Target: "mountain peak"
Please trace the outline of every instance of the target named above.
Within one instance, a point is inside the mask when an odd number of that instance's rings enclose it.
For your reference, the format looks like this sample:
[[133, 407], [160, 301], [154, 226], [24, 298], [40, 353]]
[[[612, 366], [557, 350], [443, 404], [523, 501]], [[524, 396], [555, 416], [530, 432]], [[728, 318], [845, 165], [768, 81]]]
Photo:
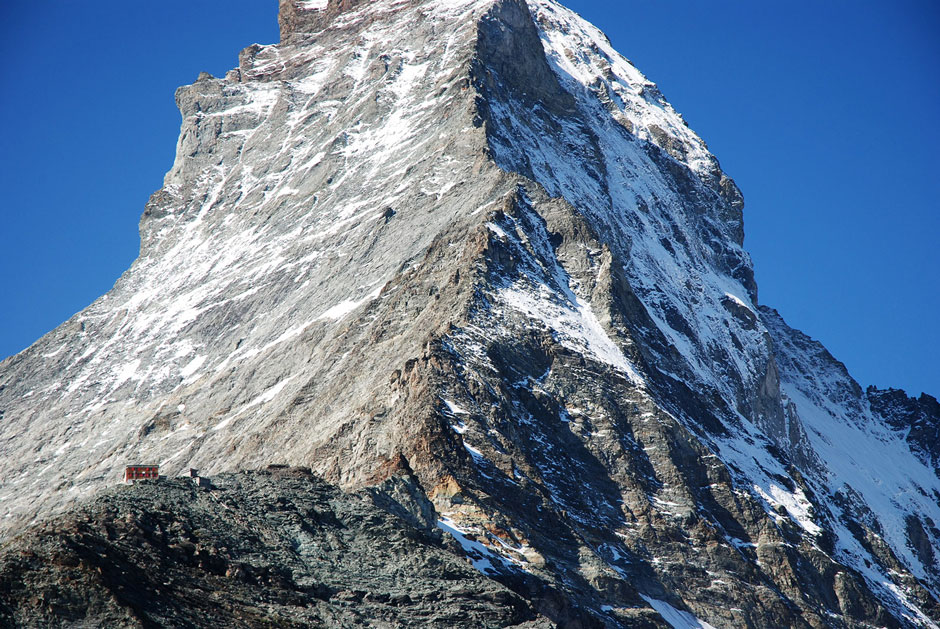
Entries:
[[[360, 8], [367, 8], [373, 15], [377, 13], [386, 13], [391, 10], [423, 4], [433, 4], [427, 0], [409, 0], [405, 2], [387, 2], [371, 0], [279, 0], [279, 13], [278, 17], [282, 43], [295, 34], [312, 33], [318, 32], [329, 26], [338, 15]], [[444, 6], [469, 4], [475, 0], [446, 0], [432, 3]]]
[[[752, 266], [743, 245], [743, 200], [705, 145], [655, 87], [590, 24], [552, 0], [320, 1], [281, 0], [282, 43], [244, 49], [236, 72], [201, 79], [176, 93], [183, 119], [174, 166], [143, 212], [141, 255], [107, 295], [0, 368], [0, 531], [8, 532], [103, 490], [129, 461], [155, 462], [170, 477], [197, 467], [210, 475], [279, 463], [302, 467], [346, 489], [370, 487], [407, 472], [410, 497], [436, 510], [441, 527], [479, 571], [514, 588], [555, 621], [592, 618], [582, 626], [634, 626], [657, 614], [697, 626], [794, 626], [935, 624], [940, 577], [933, 548], [940, 546], [940, 477], [912, 448], [936, 438], [935, 405], [864, 393], [828, 351], [758, 304]], [[924, 429], [910, 441], [900, 426], [916, 419]], [[872, 470], [878, 452], [891, 461], [891, 470]]]

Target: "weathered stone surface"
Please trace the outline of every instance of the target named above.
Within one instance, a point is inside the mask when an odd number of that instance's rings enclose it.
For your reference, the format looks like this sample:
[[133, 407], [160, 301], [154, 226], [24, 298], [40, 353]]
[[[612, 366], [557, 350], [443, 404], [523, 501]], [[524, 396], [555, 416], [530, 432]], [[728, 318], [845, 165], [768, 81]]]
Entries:
[[139, 482], [132, 487], [116, 487], [68, 515], [44, 523], [6, 545], [0, 555], [0, 625], [23, 627], [220, 627], [480, 627], [547, 627], [555, 625], [536, 615], [522, 598], [476, 571], [462, 557], [449, 552], [439, 529], [414, 526], [376, 506], [367, 494], [344, 494], [300, 468], [286, 468], [213, 477], [208, 487], [199, 487], [186, 478]]
[[[481, 573], [512, 591], [530, 611], [567, 627], [663, 626], [666, 617], [721, 627], [937, 626], [940, 585], [940, 478], [923, 453], [932, 433], [931, 405], [864, 391], [825, 349], [758, 304], [752, 266], [743, 247], [742, 197], [713, 156], [650, 82], [612, 49], [604, 36], [552, 0], [431, 0], [316, 3], [281, 1], [282, 43], [247, 48], [223, 80], [204, 75], [175, 94], [183, 117], [176, 162], [141, 219], [141, 256], [107, 295], [0, 368], [0, 532], [5, 538], [32, 522], [91, 499], [119, 479], [124, 463], [156, 462], [169, 477], [194, 466], [214, 474], [275, 464], [302, 466], [394, 514], [392, 528], [423, 531], [439, 520], [452, 550], [466, 554]], [[101, 610], [122, 623], [128, 606], [100, 593]], [[269, 516], [240, 501], [233, 512], [263, 520]], [[39, 610], [43, 605], [16, 597], [8, 605]], [[278, 557], [289, 540], [271, 538], [270, 552]], [[518, 609], [508, 597], [497, 608]]]

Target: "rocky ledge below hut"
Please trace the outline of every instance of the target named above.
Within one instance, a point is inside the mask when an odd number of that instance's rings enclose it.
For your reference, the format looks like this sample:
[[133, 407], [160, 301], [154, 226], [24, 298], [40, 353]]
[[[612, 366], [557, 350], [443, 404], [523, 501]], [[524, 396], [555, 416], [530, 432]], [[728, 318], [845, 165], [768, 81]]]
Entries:
[[461, 554], [453, 539], [435, 527], [434, 510], [408, 478], [394, 477], [380, 487], [347, 495], [304, 469], [274, 467], [261, 471], [224, 474], [212, 478], [210, 486], [199, 486], [189, 478], [163, 479], [116, 487], [75, 511], [37, 524], [8, 542], [0, 551], [0, 626], [33, 627], [95, 626], [120, 627], [188, 626], [192, 627], [411, 626], [436, 627], [554, 627], [520, 596], [474, 569]]

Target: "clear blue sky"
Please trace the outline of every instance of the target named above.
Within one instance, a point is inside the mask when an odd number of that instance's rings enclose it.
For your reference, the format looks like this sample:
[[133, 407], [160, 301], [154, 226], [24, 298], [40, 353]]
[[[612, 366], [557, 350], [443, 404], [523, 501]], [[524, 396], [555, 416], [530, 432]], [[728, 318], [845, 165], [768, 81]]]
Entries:
[[[745, 194], [746, 245], [755, 262], [762, 303], [777, 307], [791, 324], [825, 343], [860, 382], [940, 394], [940, 46], [940, 3], [930, 0], [744, 2], [687, 0], [627, 1], [569, 0], [567, 4], [606, 31], [616, 47], [653, 80], [707, 143]], [[180, 120], [172, 96], [176, 86], [192, 82], [202, 69], [219, 76], [237, 64], [237, 51], [251, 43], [277, 41], [276, 0], [163, 0], [156, 2], [5, 0], [0, 7], [0, 114], [4, 123], [0, 156], [0, 274], [0, 358], [20, 350], [107, 291], [138, 253], [137, 223], [149, 194], [158, 188], [172, 161]]]

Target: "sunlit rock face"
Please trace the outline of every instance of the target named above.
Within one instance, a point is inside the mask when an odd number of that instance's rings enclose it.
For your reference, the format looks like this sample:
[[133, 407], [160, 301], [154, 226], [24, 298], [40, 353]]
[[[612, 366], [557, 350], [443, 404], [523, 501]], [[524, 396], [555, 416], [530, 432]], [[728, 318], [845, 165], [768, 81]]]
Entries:
[[404, 473], [432, 503], [442, 526], [483, 575], [502, 581], [550, 621], [567, 626], [709, 626], [721, 627], [934, 626], [940, 621], [940, 482], [930, 438], [939, 423], [930, 403], [863, 390], [828, 352], [759, 302], [751, 262], [743, 247], [743, 200], [732, 180], [656, 88], [592, 26], [553, 0], [280, 1], [281, 44], [248, 47], [224, 79], [205, 75], [176, 93], [183, 119], [175, 163], [143, 212], [140, 256], [109, 293], [25, 351], [0, 364], [0, 526], [8, 538], [34, 520], [68, 508], [118, 481], [126, 463], [157, 463], [169, 477], [195, 466], [210, 474], [275, 464], [300, 465], [347, 489], [371, 487]]

